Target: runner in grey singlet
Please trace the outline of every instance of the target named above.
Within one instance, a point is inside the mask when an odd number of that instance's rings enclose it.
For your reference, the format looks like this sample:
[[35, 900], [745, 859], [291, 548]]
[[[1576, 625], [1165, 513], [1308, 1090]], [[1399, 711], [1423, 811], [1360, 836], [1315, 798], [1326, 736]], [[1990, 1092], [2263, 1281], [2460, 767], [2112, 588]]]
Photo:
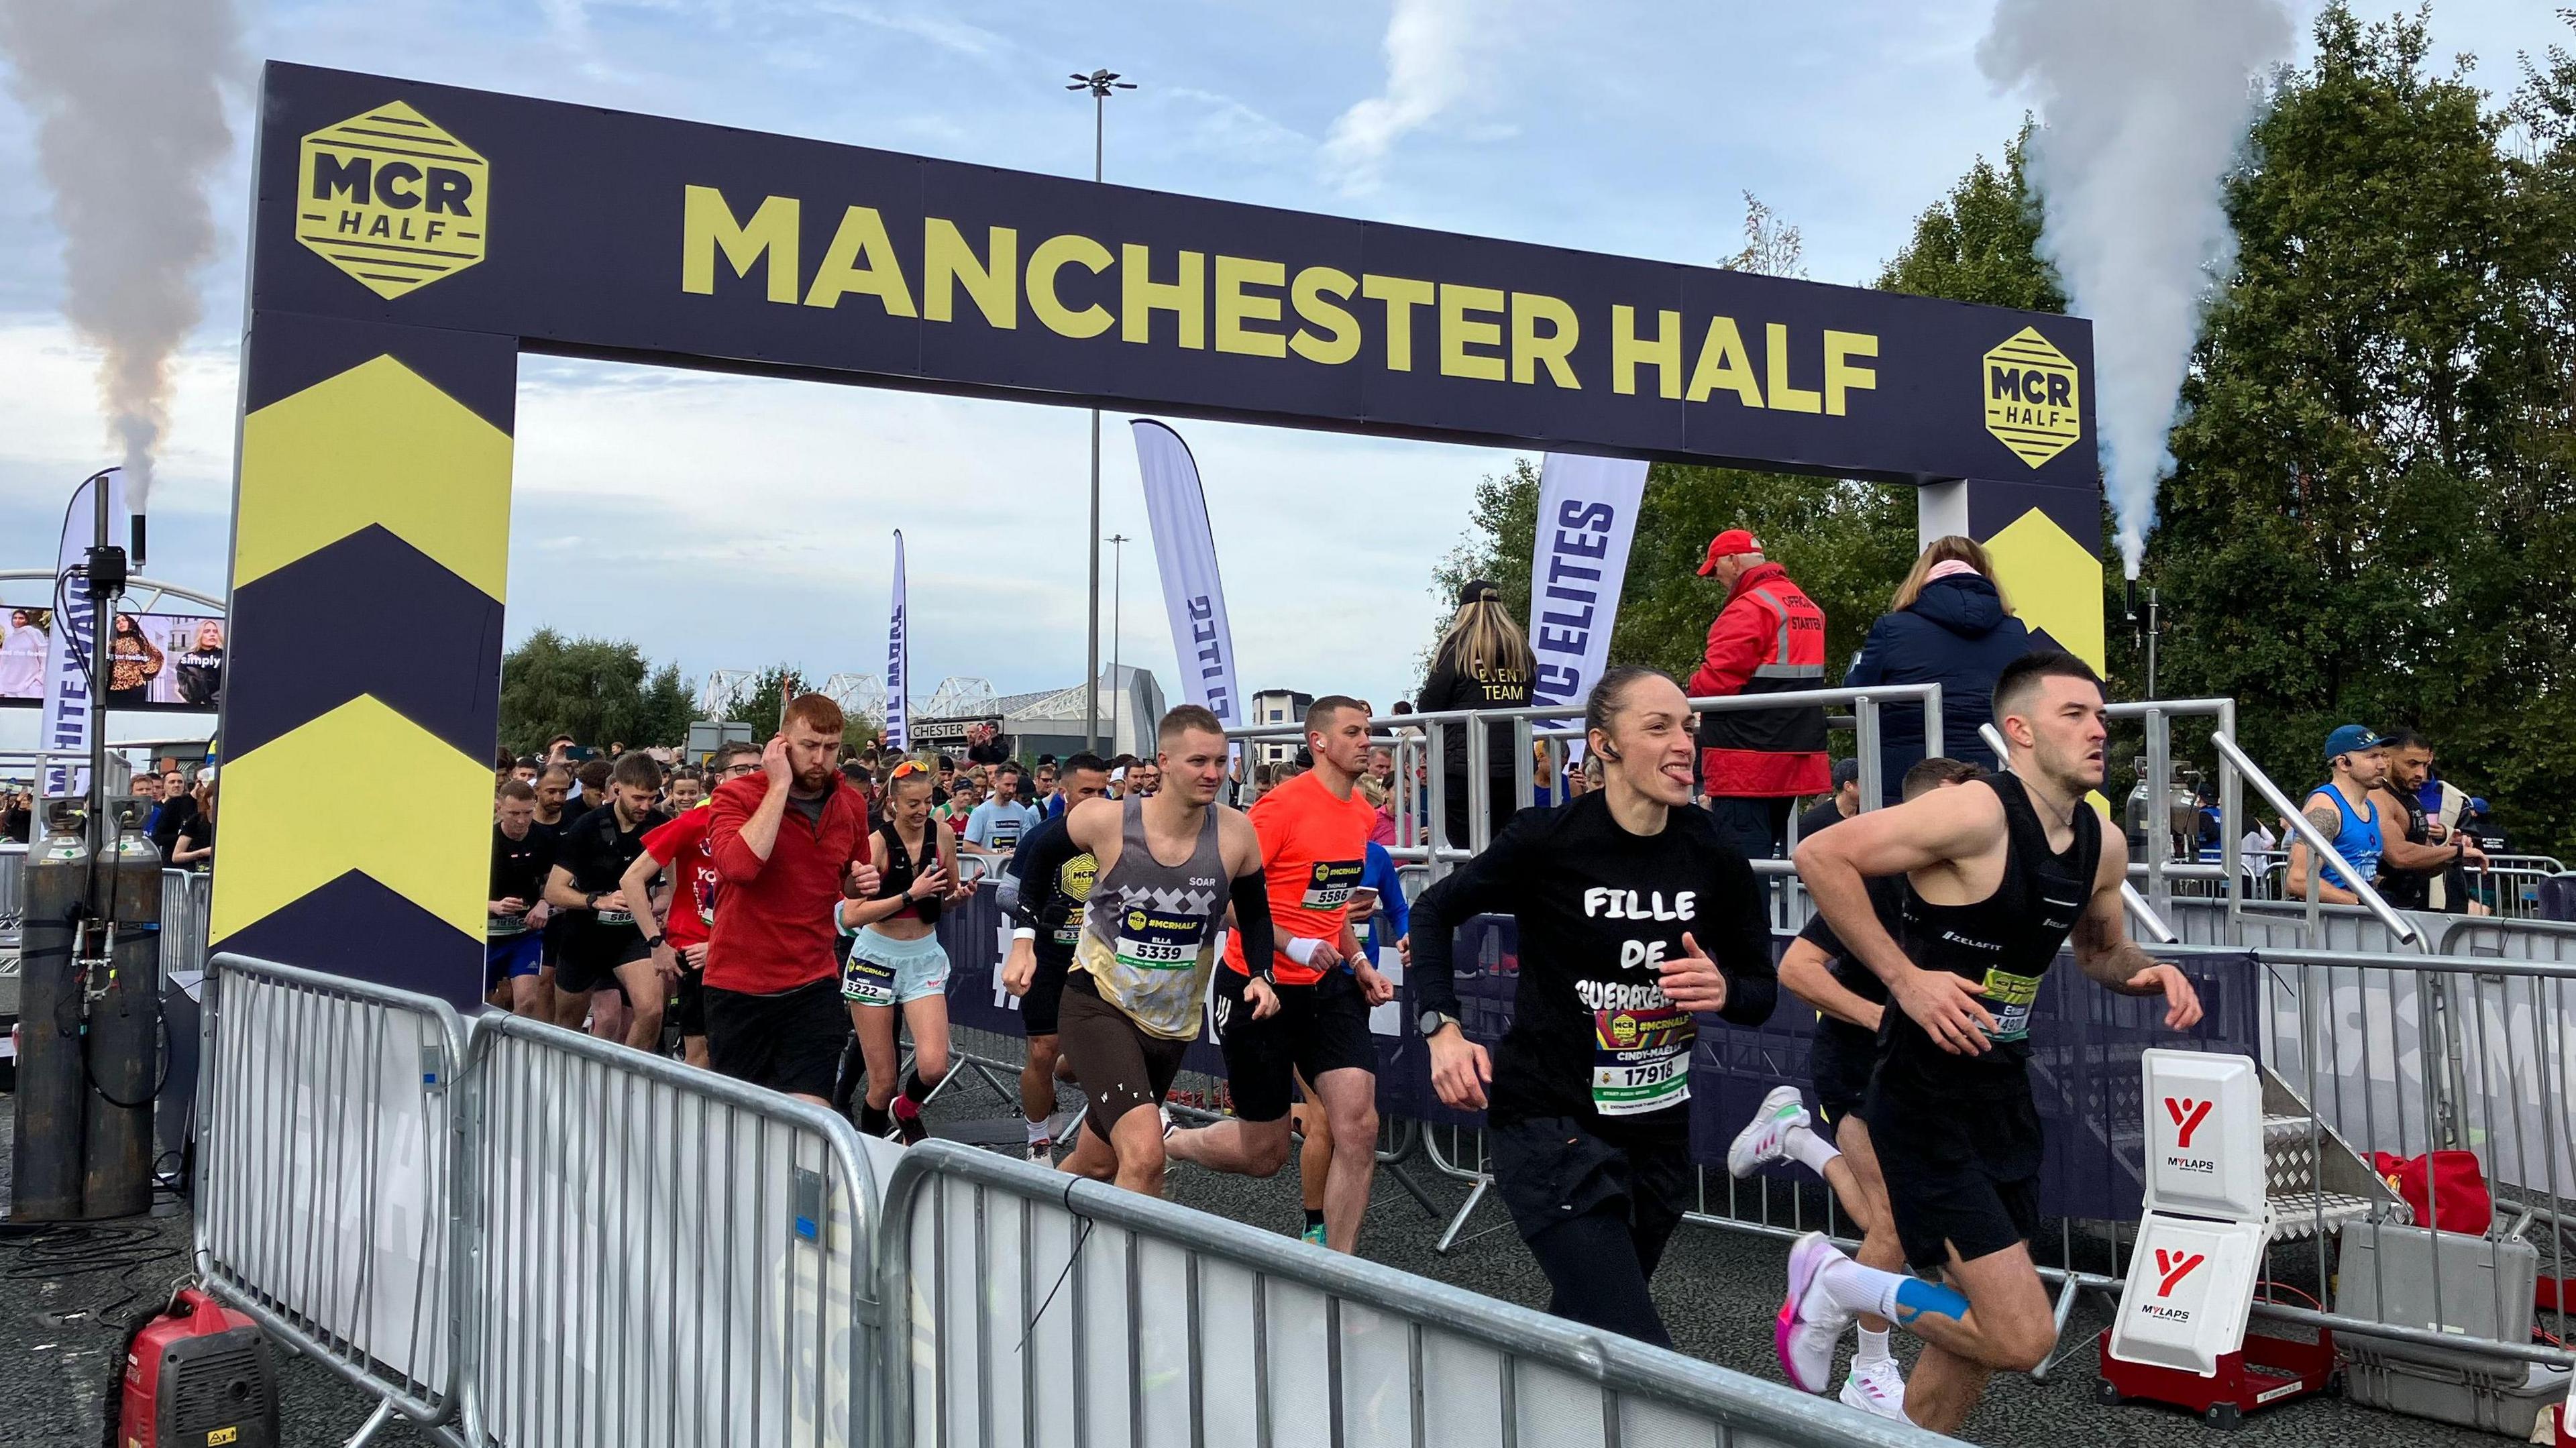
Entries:
[[1161, 863], [1150, 849], [1142, 815], [1143, 798], [1132, 796], [1123, 801], [1121, 848], [1116, 862], [1095, 882], [1071, 968], [1089, 973], [1100, 996], [1150, 1034], [1173, 1040], [1193, 1040], [1200, 1030], [1202, 1005], [1215, 959], [1215, 939], [1227, 905], [1229, 884], [1219, 843], [1219, 814], [1210, 807], [1190, 858], [1178, 868]]

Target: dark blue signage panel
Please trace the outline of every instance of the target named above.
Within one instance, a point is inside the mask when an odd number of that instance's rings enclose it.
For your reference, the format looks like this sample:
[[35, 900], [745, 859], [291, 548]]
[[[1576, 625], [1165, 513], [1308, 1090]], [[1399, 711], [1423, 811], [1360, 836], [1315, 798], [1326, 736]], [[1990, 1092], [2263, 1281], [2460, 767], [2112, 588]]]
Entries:
[[260, 140], [252, 309], [516, 336], [532, 349], [819, 375], [963, 393], [1493, 444], [1748, 465], [1901, 481], [1969, 477], [2095, 488], [2090, 326], [2083, 320], [1255, 207], [572, 105], [271, 63]]

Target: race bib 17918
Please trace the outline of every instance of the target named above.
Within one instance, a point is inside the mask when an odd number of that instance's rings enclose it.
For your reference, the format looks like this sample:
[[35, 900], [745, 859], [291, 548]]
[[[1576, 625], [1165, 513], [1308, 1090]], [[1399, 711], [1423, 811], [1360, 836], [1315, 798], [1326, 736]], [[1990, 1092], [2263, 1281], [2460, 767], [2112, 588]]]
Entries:
[[1689, 1100], [1688, 1066], [1697, 1028], [1689, 1013], [1674, 1007], [1594, 1012], [1595, 1036], [1591, 1094], [1595, 1110], [1605, 1116], [1638, 1114], [1666, 1108]]

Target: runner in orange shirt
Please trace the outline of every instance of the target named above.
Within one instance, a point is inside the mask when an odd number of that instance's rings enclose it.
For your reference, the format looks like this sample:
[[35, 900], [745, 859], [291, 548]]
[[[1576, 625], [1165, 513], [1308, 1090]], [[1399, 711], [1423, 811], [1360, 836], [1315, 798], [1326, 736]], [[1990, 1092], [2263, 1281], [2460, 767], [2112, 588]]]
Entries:
[[1225, 1055], [1235, 1115], [1205, 1128], [1173, 1132], [1165, 1148], [1171, 1158], [1219, 1170], [1264, 1177], [1277, 1173], [1290, 1154], [1292, 1089], [1300, 1076], [1319, 1095], [1334, 1144], [1325, 1193], [1326, 1246], [1351, 1253], [1372, 1184], [1378, 1128], [1374, 1099], [1377, 1050], [1368, 1022], [1368, 1008], [1394, 998], [1394, 986], [1367, 962], [1347, 919], [1346, 901], [1361, 877], [1375, 811], [1353, 791], [1369, 747], [1368, 710], [1348, 696], [1325, 696], [1308, 708], [1304, 729], [1314, 768], [1265, 793], [1249, 813], [1259, 839], [1277, 950], [1268, 961], [1247, 963], [1239, 938], [1230, 936], [1214, 999], [1217, 1035]]

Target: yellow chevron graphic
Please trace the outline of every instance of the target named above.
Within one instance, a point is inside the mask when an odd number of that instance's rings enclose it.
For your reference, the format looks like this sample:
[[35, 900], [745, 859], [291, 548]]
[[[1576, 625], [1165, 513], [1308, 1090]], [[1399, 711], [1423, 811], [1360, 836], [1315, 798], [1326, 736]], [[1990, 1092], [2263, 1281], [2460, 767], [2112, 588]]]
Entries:
[[2039, 509], [2032, 508], [1984, 542], [2001, 582], [2022, 620], [2033, 629], [2045, 629], [2062, 646], [2099, 670], [2106, 668], [2102, 565], [2095, 550], [2085, 547]]
[[[224, 856], [210, 908], [210, 934], [217, 942], [355, 869], [479, 941], [488, 875], [492, 775], [488, 765], [464, 755], [373, 697], [363, 695], [222, 766]], [[401, 795], [404, 817], [399, 831], [374, 809], [314, 808], [318, 761], [366, 761], [373, 777], [390, 783]], [[363, 942], [348, 942], [346, 949], [364, 951]]]
[[243, 418], [233, 583], [236, 589], [373, 524], [382, 525], [499, 601], [505, 598], [513, 440], [394, 358], [385, 354], [265, 406]]

